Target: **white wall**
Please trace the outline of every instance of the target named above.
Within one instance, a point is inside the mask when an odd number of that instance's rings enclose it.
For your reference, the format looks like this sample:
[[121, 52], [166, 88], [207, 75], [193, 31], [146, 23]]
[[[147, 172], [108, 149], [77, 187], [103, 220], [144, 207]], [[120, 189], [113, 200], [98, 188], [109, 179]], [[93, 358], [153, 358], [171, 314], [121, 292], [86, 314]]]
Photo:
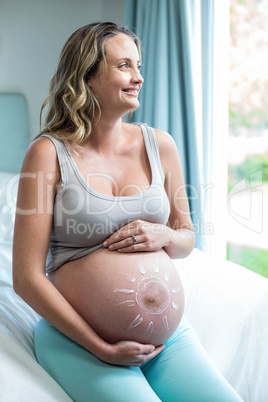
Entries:
[[55, 70], [61, 49], [69, 36], [78, 28], [91, 22], [98, 21], [112, 21], [124, 26], [125, 0], [16, 0], [0, 0], [0, 92], [19, 92], [25, 94], [28, 102], [30, 123], [30, 134], [33, 138], [39, 131], [39, 115], [41, 106], [48, 93], [49, 82]]

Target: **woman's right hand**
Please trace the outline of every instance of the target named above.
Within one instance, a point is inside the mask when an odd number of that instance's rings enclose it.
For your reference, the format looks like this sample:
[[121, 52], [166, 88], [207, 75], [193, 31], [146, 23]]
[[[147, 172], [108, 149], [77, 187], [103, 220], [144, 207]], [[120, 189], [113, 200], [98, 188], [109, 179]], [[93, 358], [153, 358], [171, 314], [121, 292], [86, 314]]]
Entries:
[[156, 347], [150, 344], [141, 344], [137, 342], [133, 341], [120, 341], [114, 344], [110, 344], [107, 356], [103, 359], [108, 363], [115, 365], [130, 366], [139, 366], [152, 359], [164, 350], [165, 346], [164, 344], [160, 345]]

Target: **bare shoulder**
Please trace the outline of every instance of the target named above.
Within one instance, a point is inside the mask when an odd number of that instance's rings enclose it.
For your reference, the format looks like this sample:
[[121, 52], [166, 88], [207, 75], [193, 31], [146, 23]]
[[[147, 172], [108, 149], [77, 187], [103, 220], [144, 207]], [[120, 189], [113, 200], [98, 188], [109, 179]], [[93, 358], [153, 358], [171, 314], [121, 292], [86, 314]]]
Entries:
[[49, 138], [45, 137], [40, 137], [32, 142], [29, 146], [26, 152], [25, 157], [23, 162], [22, 171], [31, 172], [44, 171], [44, 172], [56, 174], [57, 178], [59, 173], [59, 169], [57, 155], [55, 147], [53, 143]]
[[141, 131], [140, 126], [139, 124], [123, 122], [122, 124], [124, 128], [126, 131], [127, 132], [133, 135], [134, 134], [135, 134], [139, 135]]
[[35, 155], [41, 156], [45, 153], [48, 152], [49, 155], [53, 154], [56, 155], [56, 152], [55, 147], [53, 143], [49, 138], [45, 137], [40, 137], [36, 139], [29, 145], [27, 152], [27, 154], [32, 155], [32, 156]]
[[179, 155], [176, 144], [173, 138], [170, 134], [166, 132], [161, 130], [155, 129], [156, 136], [158, 144], [159, 152], [162, 166], [165, 176], [168, 172], [173, 171], [177, 175], [181, 175], [181, 164]]
[[[170, 134], [164, 131], [157, 129], [154, 128], [159, 148], [176, 148], [176, 145], [174, 140]], [[134, 134], [140, 134], [141, 130], [140, 125], [142, 125], [142, 124], [124, 123], [124, 125], [127, 131]], [[147, 125], [143, 124], [144, 125], [146, 126]]]
[[[176, 144], [172, 136], [168, 133], [162, 130], [156, 129], [154, 128], [155, 133], [158, 145], [160, 156], [162, 163], [167, 162], [172, 156], [175, 158], [179, 158]], [[127, 129], [130, 133], [140, 135], [140, 125], [138, 124], [131, 124], [127, 123], [126, 125]]]
[[158, 129], [154, 129], [159, 148], [160, 156], [164, 157], [174, 153], [177, 154], [177, 147], [175, 142], [172, 136], [168, 133], [164, 131]]

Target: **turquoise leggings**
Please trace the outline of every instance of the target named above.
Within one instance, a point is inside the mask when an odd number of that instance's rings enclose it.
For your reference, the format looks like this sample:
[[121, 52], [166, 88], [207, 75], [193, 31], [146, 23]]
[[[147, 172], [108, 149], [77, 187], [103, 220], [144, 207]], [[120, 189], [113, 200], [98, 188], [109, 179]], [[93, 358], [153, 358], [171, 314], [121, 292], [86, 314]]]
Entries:
[[242, 400], [231, 387], [223, 377], [211, 363], [186, 319], [184, 318], [173, 336], [165, 343], [166, 347], [163, 352], [152, 360], [139, 367], [114, 366], [105, 363], [71, 340], [64, 335], [42, 318], [35, 331], [35, 347], [37, 359], [43, 367], [58, 383], [75, 402], [106, 402], [110, 401], [119, 402], [154, 402], [158, 401], [171, 402], [230, 402]]

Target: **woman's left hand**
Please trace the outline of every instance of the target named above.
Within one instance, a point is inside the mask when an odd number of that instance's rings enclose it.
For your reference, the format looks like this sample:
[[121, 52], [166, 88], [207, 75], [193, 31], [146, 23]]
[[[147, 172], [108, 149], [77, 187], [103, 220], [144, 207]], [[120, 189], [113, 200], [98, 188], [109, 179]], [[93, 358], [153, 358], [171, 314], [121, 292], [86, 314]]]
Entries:
[[136, 220], [124, 226], [115, 232], [109, 237], [106, 240], [102, 245], [112, 251], [124, 252], [126, 253], [130, 252], [145, 251], [156, 251], [162, 248], [168, 244], [171, 234], [171, 229], [166, 226], [162, 224], [156, 224], [141, 220]]

